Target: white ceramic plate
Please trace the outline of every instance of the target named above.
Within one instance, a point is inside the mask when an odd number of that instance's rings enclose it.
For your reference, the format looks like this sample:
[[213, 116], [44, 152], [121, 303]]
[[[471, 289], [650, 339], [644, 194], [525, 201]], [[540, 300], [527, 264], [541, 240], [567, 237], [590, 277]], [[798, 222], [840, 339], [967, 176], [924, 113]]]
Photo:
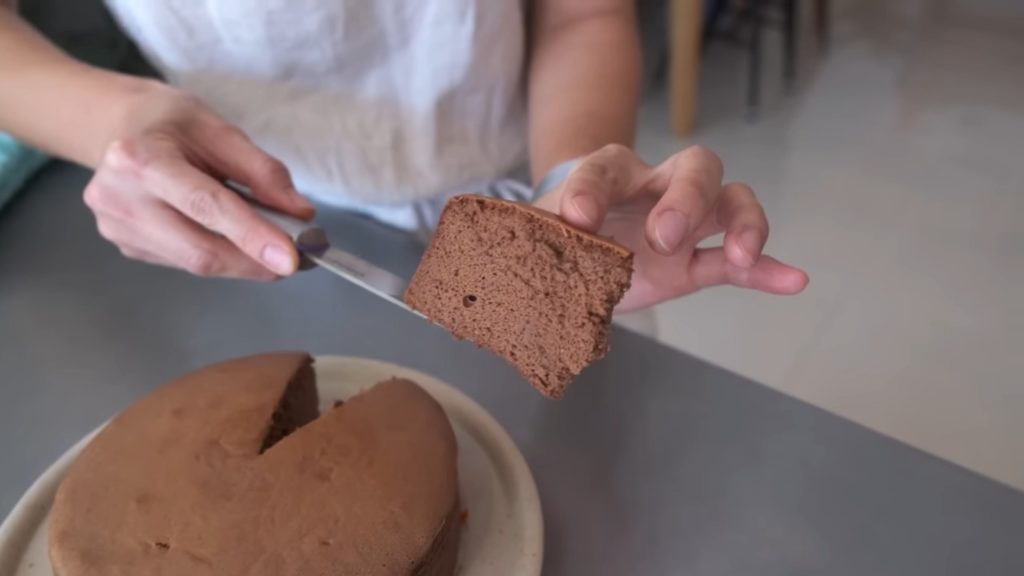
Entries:
[[[501, 574], [512, 576], [535, 576], [541, 574], [543, 551], [543, 524], [540, 503], [534, 481], [523, 457], [502, 427], [477, 403], [456, 389], [432, 377], [404, 367], [375, 360], [321, 355], [315, 363], [322, 410], [337, 400], [348, 398], [382, 380], [397, 376], [416, 381], [442, 404], [455, 430], [458, 446], [460, 494], [468, 515], [461, 539], [457, 575], [468, 576]], [[37, 479], [0, 527], [0, 574], [7, 576], [52, 576], [47, 552], [46, 529], [48, 515], [57, 487], [71, 463], [93, 436], [95, 431], [75, 445]]]

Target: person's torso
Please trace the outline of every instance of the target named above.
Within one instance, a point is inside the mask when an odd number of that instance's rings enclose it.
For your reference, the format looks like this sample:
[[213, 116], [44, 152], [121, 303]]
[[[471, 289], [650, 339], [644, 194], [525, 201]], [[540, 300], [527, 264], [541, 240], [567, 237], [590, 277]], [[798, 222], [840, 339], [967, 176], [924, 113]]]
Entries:
[[522, 0], [106, 0], [116, 19], [168, 81], [202, 98], [215, 110], [247, 132], [256, 143], [289, 165], [299, 191], [340, 204], [406, 202], [470, 189], [506, 173], [524, 161], [525, 139], [523, 80], [525, 32]]

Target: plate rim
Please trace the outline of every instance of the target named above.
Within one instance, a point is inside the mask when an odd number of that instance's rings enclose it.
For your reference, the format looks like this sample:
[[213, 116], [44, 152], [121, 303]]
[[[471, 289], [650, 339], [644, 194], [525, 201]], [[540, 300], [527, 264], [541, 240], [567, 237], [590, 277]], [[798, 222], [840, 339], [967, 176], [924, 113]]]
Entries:
[[[528, 504], [527, 508], [536, 510], [535, 526], [527, 526], [524, 555], [531, 574], [541, 574], [544, 554], [544, 527], [542, 506], [534, 477], [522, 453], [501, 424], [482, 406], [464, 392], [438, 378], [406, 366], [377, 358], [324, 354], [311, 354], [314, 360], [314, 370], [317, 363], [331, 364], [356, 363], [369, 364], [381, 369], [396, 371], [395, 376], [404, 377], [414, 381], [425, 389], [441, 404], [447, 415], [456, 414], [468, 419], [483, 430], [490, 439], [498, 443], [499, 455], [515, 477], [524, 481], [517, 483], [519, 495]], [[0, 569], [14, 568], [21, 559], [21, 555], [32, 536], [51, 508], [59, 485], [71, 464], [91, 440], [110, 422], [109, 418], [71, 445], [32, 482], [0, 525]], [[497, 455], [490, 451], [492, 459]]]

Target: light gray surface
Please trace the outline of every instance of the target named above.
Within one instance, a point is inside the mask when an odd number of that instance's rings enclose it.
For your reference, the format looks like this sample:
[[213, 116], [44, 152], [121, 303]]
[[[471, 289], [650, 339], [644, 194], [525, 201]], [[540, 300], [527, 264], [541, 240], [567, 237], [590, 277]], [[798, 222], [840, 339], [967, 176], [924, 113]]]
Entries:
[[[126, 261], [98, 238], [79, 196], [87, 173], [60, 164], [43, 173], [0, 217], [0, 513], [5, 514], [36, 475], [84, 433], [166, 379], [220, 358], [280, 348], [381, 358], [429, 372], [471, 394], [505, 426], [524, 453], [535, 475], [546, 514], [546, 574], [851, 575], [1024, 574], [1024, 495], [714, 367], [621, 330], [614, 333], [612, 356], [585, 372], [561, 403], [544, 400], [498, 359], [320, 270], [272, 285], [203, 280]], [[335, 239], [398, 272], [408, 271], [417, 261], [416, 244], [346, 216], [322, 217]]]

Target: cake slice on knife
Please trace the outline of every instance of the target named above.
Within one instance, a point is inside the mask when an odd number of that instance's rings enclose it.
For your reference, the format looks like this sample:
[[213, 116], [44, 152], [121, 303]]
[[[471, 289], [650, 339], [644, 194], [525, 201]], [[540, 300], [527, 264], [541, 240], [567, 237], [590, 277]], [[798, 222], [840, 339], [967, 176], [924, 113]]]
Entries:
[[554, 399], [562, 396], [569, 384], [586, 366], [607, 354], [612, 311], [630, 285], [633, 254], [627, 249], [604, 238], [575, 229], [548, 212], [517, 203], [473, 195], [462, 195], [449, 199], [430, 244], [405, 294], [405, 303], [462, 339], [468, 339], [493, 351], [512, 363], [539, 392]]

